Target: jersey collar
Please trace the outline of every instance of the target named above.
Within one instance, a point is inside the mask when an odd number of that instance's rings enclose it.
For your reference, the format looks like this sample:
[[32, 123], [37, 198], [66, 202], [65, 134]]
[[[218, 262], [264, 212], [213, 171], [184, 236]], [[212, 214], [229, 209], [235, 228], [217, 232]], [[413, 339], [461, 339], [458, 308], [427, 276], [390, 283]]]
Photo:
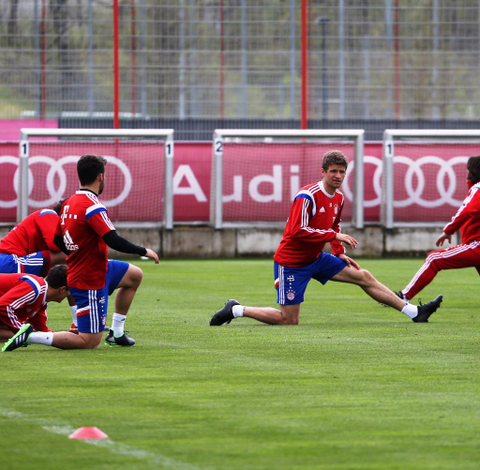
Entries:
[[76, 191], [76, 194], [82, 194], [91, 193], [97, 197], [98, 197], [98, 194], [97, 194], [93, 191], [89, 189], [80, 189]]
[[328, 193], [325, 189], [323, 182], [323, 180], [321, 180], [318, 184], [320, 188], [320, 189], [324, 194], [326, 196], [330, 198], [333, 198], [335, 196], [336, 192], [336, 189], [335, 192], [333, 195]]

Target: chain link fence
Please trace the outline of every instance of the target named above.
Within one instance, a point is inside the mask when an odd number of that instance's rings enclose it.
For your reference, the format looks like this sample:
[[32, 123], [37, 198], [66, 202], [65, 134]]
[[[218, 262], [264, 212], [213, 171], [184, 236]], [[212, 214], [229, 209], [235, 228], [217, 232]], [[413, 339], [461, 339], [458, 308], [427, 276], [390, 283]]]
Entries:
[[[122, 120], [139, 120], [164, 119], [187, 120], [194, 128], [202, 120], [267, 120], [299, 121], [301, 112], [301, 0], [119, 0], [120, 111]], [[343, 127], [360, 127], [357, 120], [478, 120], [480, 116], [480, 0], [309, 0], [307, 15], [307, 47], [308, 118], [311, 122], [333, 120], [343, 123]], [[0, 5], [0, 119], [74, 119], [82, 125], [91, 125], [92, 119], [111, 119], [114, 106], [114, 76], [113, 5], [109, 0], [3, 0]]]

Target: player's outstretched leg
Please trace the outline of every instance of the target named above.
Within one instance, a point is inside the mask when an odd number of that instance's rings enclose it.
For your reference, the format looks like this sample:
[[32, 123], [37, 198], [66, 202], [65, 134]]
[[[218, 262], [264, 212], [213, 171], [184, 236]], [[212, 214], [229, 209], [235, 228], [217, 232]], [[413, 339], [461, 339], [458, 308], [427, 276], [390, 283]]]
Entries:
[[29, 335], [33, 332], [33, 328], [30, 324], [26, 323], [20, 329], [15, 335], [6, 342], [2, 349], [2, 352], [12, 351], [20, 347], [26, 347], [28, 344], [27, 340]]
[[225, 323], [229, 323], [233, 320], [234, 316], [232, 310], [235, 305], [240, 305], [240, 303], [234, 299], [230, 299], [225, 303], [224, 307], [215, 313], [212, 317], [210, 321], [210, 326], [219, 326]]
[[378, 302], [385, 304], [403, 313], [415, 322], [428, 322], [428, 318], [438, 309], [443, 299], [441, 294], [434, 300], [426, 304], [419, 306], [413, 305], [404, 300], [398, 295], [376, 280], [370, 272], [364, 269], [356, 269], [352, 267], [346, 267], [332, 278], [334, 281], [347, 282], [359, 285], [368, 295]]
[[418, 313], [416, 317], [411, 319], [415, 322], [428, 322], [428, 318], [440, 307], [440, 305], [443, 300], [443, 295], [439, 295], [433, 300], [425, 304], [418, 305]]

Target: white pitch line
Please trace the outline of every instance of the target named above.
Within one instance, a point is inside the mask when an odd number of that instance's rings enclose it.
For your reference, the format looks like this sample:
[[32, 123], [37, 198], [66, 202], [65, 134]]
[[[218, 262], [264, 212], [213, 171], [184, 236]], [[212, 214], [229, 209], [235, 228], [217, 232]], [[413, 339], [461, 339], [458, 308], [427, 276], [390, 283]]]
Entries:
[[[168, 468], [172, 468], [182, 470], [200, 470], [200, 467], [198, 467], [163, 456], [163, 455], [135, 448], [125, 444], [116, 442], [110, 439], [80, 439], [81, 442], [103, 448], [114, 454], [119, 454], [144, 460], [147, 460], [157, 465], [161, 465]], [[39, 426], [47, 431], [69, 437], [76, 429], [69, 425], [65, 425], [60, 423], [52, 424], [48, 421], [40, 420], [20, 412], [6, 409], [0, 407], [0, 415], [8, 418], [20, 420]]]

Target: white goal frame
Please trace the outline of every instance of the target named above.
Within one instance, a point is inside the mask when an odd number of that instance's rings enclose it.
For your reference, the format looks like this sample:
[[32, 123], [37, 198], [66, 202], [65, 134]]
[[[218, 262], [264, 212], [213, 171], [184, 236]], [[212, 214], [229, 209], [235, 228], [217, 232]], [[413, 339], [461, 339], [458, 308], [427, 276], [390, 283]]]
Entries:
[[[224, 224], [223, 219], [223, 145], [226, 138], [295, 138], [299, 139], [303, 138], [341, 139], [354, 141], [354, 176], [353, 199], [352, 226], [360, 229], [364, 227], [364, 166], [363, 162], [364, 150], [364, 129], [328, 130], [255, 129], [253, 129], [215, 129], [213, 136], [213, 153], [211, 183], [210, 225], [217, 229], [221, 229], [225, 227], [245, 226], [247, 224], [233, 223]], [[279, 223], [261, 223], [256, 226], [277, 226]]]
[[419, 139], [431, 139], [435, 141], [447, 141], [455, 138], [466, 139], [480, 139], [480, 130], [449, 130], [427, 129], [423, 130], [403, 129], [385, 129], [383, 139], [383, 148], [382, 152], [383, 168], [382, 196], [381, 207], [381, 223], [387, 229], [392, 229], [396, 227], [443, 227], [446, 223], [438, 223], [430, 222], [395, 223], [394, 218], [394, 169], [395, 141], [403, 141], [414, 138]]
[[158, 223], [152, 222], [116, 223], [120, 227], [164, 227], [168, 229], [173, 229], [173, 168], [174, 148], [173, 129], [53, 129], [23, 128], [20, 133], [19, 152], [19, 187], [17, 213], [17, 222], [23, 220], [28, 214], [28, 173], [29, 137], [77, 137], [112, 138], [119, 137], [146, 138], [155, 138], [165, 141], [164, 150], [164, 184], [163, 221]]

